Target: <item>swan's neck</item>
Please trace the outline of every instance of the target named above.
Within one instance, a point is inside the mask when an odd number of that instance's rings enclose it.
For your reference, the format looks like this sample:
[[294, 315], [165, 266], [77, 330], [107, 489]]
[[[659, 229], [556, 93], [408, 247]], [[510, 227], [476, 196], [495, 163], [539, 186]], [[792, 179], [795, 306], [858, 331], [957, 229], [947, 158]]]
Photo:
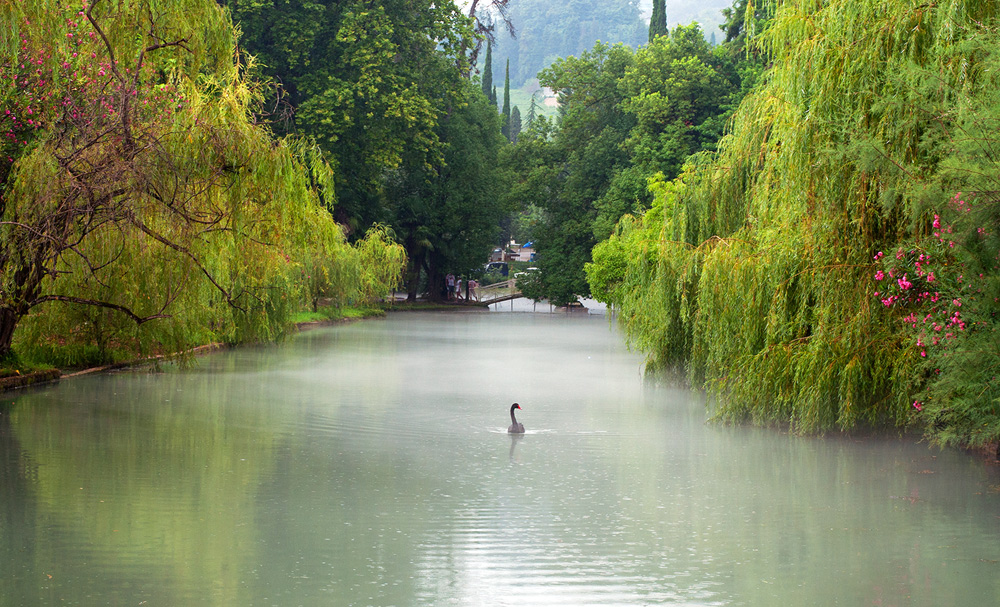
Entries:
[[511, 409], [510, 414], [510, 418], [511, 416], [512, 423], [516, 425], [517, 423], [515, 416], [514, 409]]

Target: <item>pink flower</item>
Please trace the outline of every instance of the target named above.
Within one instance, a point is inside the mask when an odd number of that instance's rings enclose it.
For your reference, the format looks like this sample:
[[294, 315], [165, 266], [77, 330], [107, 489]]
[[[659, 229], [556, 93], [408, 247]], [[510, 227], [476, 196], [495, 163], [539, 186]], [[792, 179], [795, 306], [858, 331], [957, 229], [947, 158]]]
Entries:
[[941, 226], [940, 220], [940, 216], [936, 214], [934, 216], [933, 227], [938, 230]]
[[921, 411], [922, 409], [923, 404], [922, 403], [918, 401], [913, 401], [913, 406], [916, 410]]
[[879, 281], [883, 280], [885, 277], [885, 275], [882, 270], [878, 270], [875, 275], [875, 279]]

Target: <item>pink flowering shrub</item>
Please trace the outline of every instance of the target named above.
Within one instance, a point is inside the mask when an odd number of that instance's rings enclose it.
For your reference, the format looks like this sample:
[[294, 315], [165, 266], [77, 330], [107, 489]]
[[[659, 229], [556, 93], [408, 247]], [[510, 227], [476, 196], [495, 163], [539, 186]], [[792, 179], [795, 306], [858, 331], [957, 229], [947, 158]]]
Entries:
[[968, 197], [958, 193], [929, 223], [929, 234], [892, 251], [875, 253], [873, 275], [879, 305], [884, 308], [892, 322], [899, 323], [910, 336], [911, 351], [916, 359], [913, 374], [914, 412], [929, 416], [927, 422], [949, 434], [937, 438], [942, 442], [961, 442], [977, 444], [990, 441], [1000, 426], [1000, 403], [989, 401], [988, 394], [996, 392], [998, 381], [994, 374], [998, 307], [997, 278], [1000, 262], [996, 250], [996, 235], [990, 226], [975, 225], [983, 216]]
[[[881, 251], [875, 255], [876, 268], [873, 275], [879, 290], [874, 293], [885, 308], [910, 311], [901, 320], [914, 331], [916, 344], [922, 348], [920, 356], [927, 357], [926, 348], [938, 346], [943, 342], [957, 339], [969, 326], [961, 311], [964, 299], [974, 300], [983, 293], [983, 275], [967, 275], [963, 261], [955, 251], [954, 230], [951, 224], [943, 224], [940, 214], [934, 214], [932, 237], [919, 240], [908, 246], [900, 247], [888, 257]], [[958, 193], [951, 202], [955, 209], [967, 212], [971, 207]], [[985, 234], [985, 228], [979, 228], [978, 234]]]

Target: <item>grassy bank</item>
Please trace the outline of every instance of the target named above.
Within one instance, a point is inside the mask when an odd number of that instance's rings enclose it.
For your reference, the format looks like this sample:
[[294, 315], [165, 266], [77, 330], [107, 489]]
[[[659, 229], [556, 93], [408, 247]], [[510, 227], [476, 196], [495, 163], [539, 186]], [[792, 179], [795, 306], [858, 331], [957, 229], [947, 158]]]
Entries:
[[[52, 339], [44, 346], [37, 346], [22, 349], [31, 352], [30, 356], [22, 355], [16, 349], [12, 354], [0, 361], [0, 391], [26, 386], [93, 369], [117, 368], [145, 364], [166, 359], [184, 360], [201, 353], [214, 350], [218, 345], [206, 335], [206, 339], [180, 352], [172, 352], [162, 348], [155, 348], [145, 356], [130, 348], [109, 346], [101, 347], [95, 344], [68, 343], [64, 340]], [[358, 319], [385, 316], [387, 307], [381, 306], [343, 307], [326, 306], [314, 311], [303, 311], [293, 315], [292, 320], [298, 330], [311, 327]]]
[[326, 306], [319, 308], [315, 311], [302, 311], [292, 316], [293, 323], [300, 328], [304, 325], [318, 324], [341, 321], [384, 316], [387, 308], [383, 306], [343, 307]]

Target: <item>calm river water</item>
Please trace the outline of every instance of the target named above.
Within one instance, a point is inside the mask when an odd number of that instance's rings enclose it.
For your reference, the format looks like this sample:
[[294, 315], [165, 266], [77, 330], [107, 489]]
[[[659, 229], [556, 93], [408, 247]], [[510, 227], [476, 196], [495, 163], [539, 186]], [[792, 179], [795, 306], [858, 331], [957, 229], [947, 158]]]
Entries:
[[[706, 425], [704, 404], [691, 392], [644, 383], [641, 356], [629, 352], [603, 315], [478, 312], [461, 314], [399, 313], [384, 319], [310, 331], [281, 346], [241, 349], [201, 358], [195, 368], [84, 377], [3, 398], [0, 421], [0, 606], [71, 605], [227, 606], [846, 605], [1000, 605], [1000, 468], [961, 454], [899, 439], [795, 438], [776, 431]], [[509, 404], [517, 400], [526, 436], [507, 436]]]

